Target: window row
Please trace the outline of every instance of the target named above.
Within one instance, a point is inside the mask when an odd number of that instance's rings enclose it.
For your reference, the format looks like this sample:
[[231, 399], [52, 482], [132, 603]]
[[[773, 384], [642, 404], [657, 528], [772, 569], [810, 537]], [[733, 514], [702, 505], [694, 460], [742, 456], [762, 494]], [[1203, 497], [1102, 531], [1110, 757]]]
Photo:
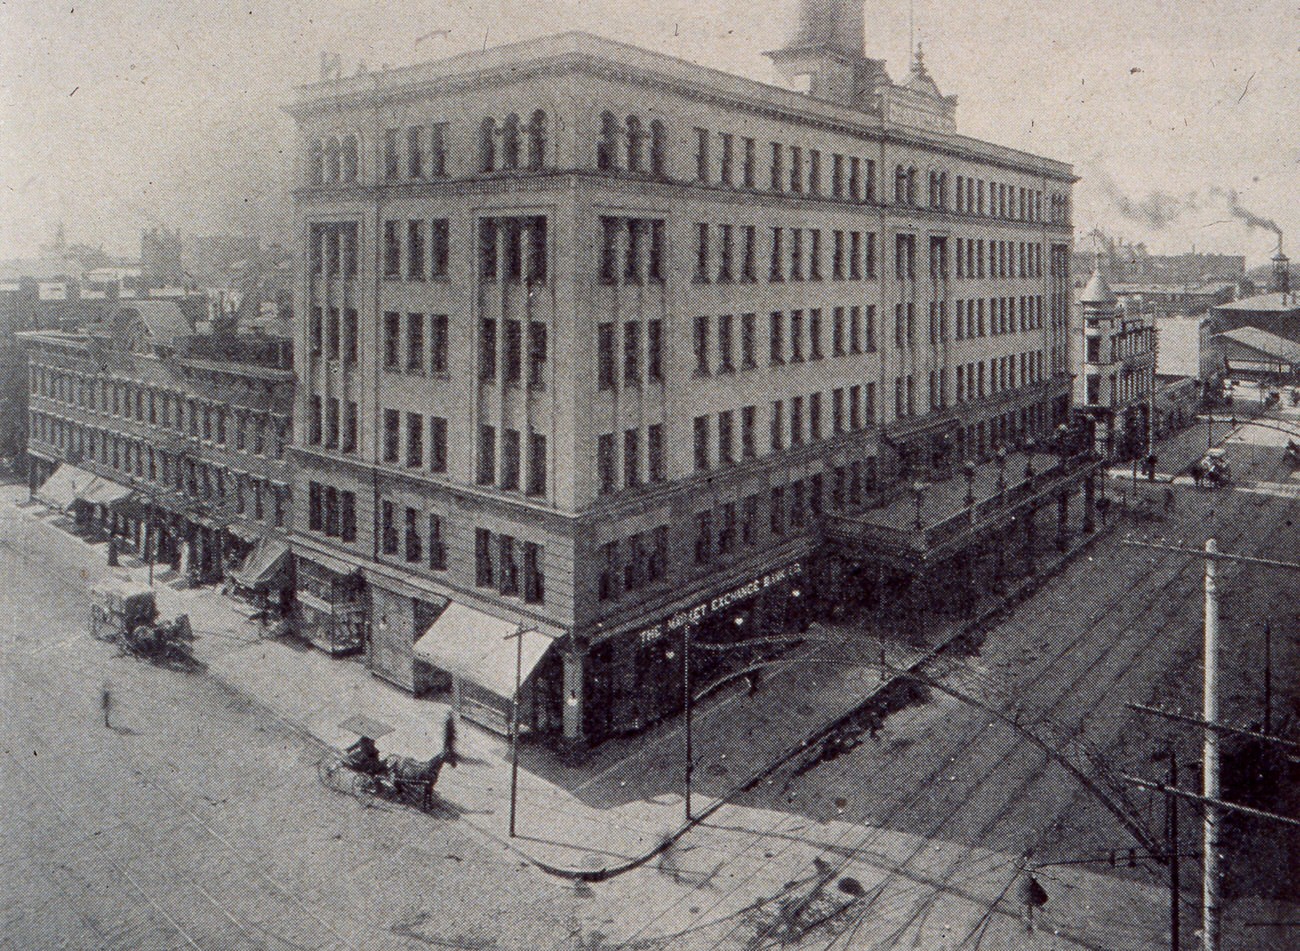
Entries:
[[545, 435], [530, 429], [526, 434], [512, 428], [502, 428], [498, 436], [497, 426], [484, 424], [479, 426], [475, 473], [475, 483], [482, 486], [492, 486], [505, 491], [518, 491], [522, 488], [529, 496], [540, 496], [546, 494], [547, 472], [547, 440]]
[[166, 428], [236, 450], [282, 458], [289, 439], [288, 420], [263, 411], [233, 408], [175, 391], [163, 390], [127, 381], [114, 380], [32, 366], [30, 392], [67, 405]]
[[954, 304], [955, 339], [959, 340], [1039, 329], [1043, 328], [1044, 312], [1042, 296], [957, 300]]
[[358, 274], [359, 245], [359, 225], [353, 222], [311, 224], [309, 231], [309, 245], [308, 249], [311, 274], [322, 275], [354, 277]]
[[623, 170], [632, 173], [647, 173], [660, 178], [666, 174], [665, 154], [666, 136], [664, 124], [659, 120], [652, 120], [647, 127], [637, 115], [629, 115], [622, 121], [611, 111], [606, 110], [601, 115], [596, 147], [596, 166], [601, 171]]
[[357, 512], [355, 492], [312, 481], [309, 485], [308, 500], [308, 530], [322, 533], [329, 537], [335, 537], [344, 542], [355, 542], [357, 535]]
[[640, 284], [647, 280], [655, 284], [664, 280], [664, 221], [660, 219], [637, 219], [602, 216], [600, 220], [601, 236], [601, 248], [599, 266], [599, 280], [605, 284]]
[[995, 358], [985, 361], [977, 361], [957, 366], [955, 370], [956, 391], [954, 395], [957, 403], [970, 402], [1005, 391], [1039, 383], [1045, 379], [1043, 351], [1034, 351]]
[[[648, 483], [662, 482], [666, 479], [664, 433], [663, 424], [650, 424], [642, 434], [641, 428], [631, 428], [623, 431], [621, 464], [623, 488], [631, 488]], [[619, 464], [616, 434], [608, 433], [597, 436], [597, 473], [599, 494], [608, 494], [619, 490]]]
[[386, 279], [396, 280], [404, 278], [411, 281], [442, 280], [448, 277], [449, 251], [449, 223], [447, 219], [429, 220], [385, 221], [383, 227], [383, 274]]
[[537, 109], [524, 123], [516, 113], [509, 113], [499, 125], [493, 117], [485, 117], [479, 126], [477, 172], [490, 173], [495, 171], [538, 170], [545, 166], [548, 136], [548, 118], [545, 110]]
[[355, 401], [342, 401], [334, 397], [326, 399], [314, 394], [310, 401], [310, 415], [307, 438], [308, 444], [346, 453], [358, 452], [358, 407]]
[[314, 304], [310, 309], [309, 338], [310, 354], [318, 357], [323, 354], [326, 359], [335, 361], [342, 360], [348, 367], [357, 365], [359, 357], [359, 336], [358, 313], [355, 308], [345, 308], [331, 307], [326, 309]]
[[[622, 360], [618, 359], [617, 337], [619, 325], [609, 322], [597, 324], [597, 384], [600, 389], [614, 389], [620, 384], [624, 387], [639, 386], [643, 380], [653, 383], [663, 382], [663, 320], [656, 319], [647, 321], [625, 321], [622, 325]], [[619, 369], [620, 361], [622, 370], [620, 378]]]
[[496, 318], [482, 318], [479, 325], [478, 377], [481, 381], [492, 382], [497, 379], [499, 366], [501, 379], [508, 385], [521, 385], [524, 381], [525, 366], [524, 361], [526, 355], [527, 386], [532, 390], [545, 386], [548, 345], [548, 329], [545, 323], [538, 321], [503, 320], [499, 332]]
[[[772, 227], [767, 230], [768, 269], [766, 278], [771, 282], [791, 281], [850, 280], [872, 280], [877, 277], [876, 234], [871, 232]], [[695, 226], [695, 265], [693, 278], [696, 283], [754, 282], [758, 280], [758, 229], [752, 226], [715, 225], [698, 222]], [[828, 252], [830, 270], [825, 269]], [[822, 239], [829, 235], [829, 245]]]
[[[1018, 221], [1039, 222], [1044, 221], [1044, 193], [1040, 190], [1004, 183], [992, 182], [958, 175], [955, 180], [955, 210], [961, 213]], [[936, 185], [932, 172], [931, 185], [931, 206], [945, 208], [949, 206], [945, 180], [938, 182], [938, 195], [935, 191]], [[940, 175], [946, 179], [946, 173]]]
[[330, 136], [311, 140], [308, 149], [308, 181], [314, 185], [356, 181], [358, 177], [360, 145], [357, 134], [348, 133], [341, 136]]
[[[767, 419], [769, 450], [774, 453], [791, 447], [861, 429], [876, 422], [876, 383], [869, 382], [831, 390], [829, 420], [825, 414], [824, 394], [820, 392], [773, 401]], [[696, 416], [693, 421], [693, 455], [695, 471], [699, 472], [757, 457], [758, 408], [747, 405], [738, 411], [729, 410], [710, 415]]]
[[491, 588], [506, 596], [521, 596], [526, 603], [544, 603], [543, 546], [532, 542], [521, 542], [509, 535], [492, 533], [489, 529], [475, 528], [475, 582], [478, 587]]
[[[986, 274], [991, 278], [1041, 278], [1043, 274], [1042, 245], [1033, 243], [992, 240], [987, 242], [987, 254], [986, 258], [985, 240], [956, 238], [955, 270], [957, 279], [985, 278]], [[941, 266], [942, 276], [947, 277], [947, 266]], [[932, 258], [931, 271], [936, 269]]]
[[191, 499], [230, 505], [236, 515], [247, 516], [259, 521], [269, 520], [277, 527], [285, 526], [288, 509], [288, 487], [259, 477], [163, 450], [139, 439], [95, 429], [40, 413], [31, 413], [32, 437], [62, 451], [70, 457], [96, 462], [128, 479], [135, 477], [187, 494]]
[[597, 592], [599, 600], [604, 601], [618, 598], [622, 593], [631, 592], [667, 579], [669, 551], [669, 527], [663, 524], [650, 531], [633, 533], [626, 538], [605, 543], [600, 548], [600, 573]]
[[[770, 365], [796, 364], [806, 361], [856, 354], [876, 352], [876, 306], [854, 306], [829, 308], [830, 322], [829, 352], [826, 348], [826, 329], [821, 308], [770, 313], [767, 322], [767, 358]], [[754, 368], [758, 365], [758, 322], [756, 314], [740, 314], [738, 324], [732, 315], [696, 316], [693, 330], [694, 371], [696, 375], [723, 374]]]
[[382, 341], [383, 369], [394, 372], [446, 374], [448, 370], [448, 353], [449, 339], [448, 316], [444, 314], [430, 314], [406, 313], [404, 322], [401, 312], [385, 312], [383, 316]]
[[828, 472], [812, 474], [805, 479], [796, 479], [786, 485], [773, 486], [766, 492], [766, 512], [762, 512], [763, 495], [753, 494], [734, 501], [724, 502], [696, 513], [693, 518], [693, 563], [700, 567], [729, 557], [741, 549], [758, 545], [765, 541], [762, 532], [765, 524], [768, 539], [778, 539], [790, 533], [801, 531], [826, 511], [843, 511], [861, 508], [878, 488], [876, 458], [868, 457], [831, 468]]

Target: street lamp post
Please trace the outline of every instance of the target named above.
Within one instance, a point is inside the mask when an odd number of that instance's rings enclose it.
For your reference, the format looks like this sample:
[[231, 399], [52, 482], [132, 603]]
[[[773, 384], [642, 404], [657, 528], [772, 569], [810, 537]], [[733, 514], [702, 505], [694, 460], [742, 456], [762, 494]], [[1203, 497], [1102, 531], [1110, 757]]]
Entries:
[[974, 488], [974, 481], [977, 469], [976, 463], [972, 460], [967, 460], [963, 467], [967, 485], [965, 503], [968, 507], [974, 505], [975, 501]]

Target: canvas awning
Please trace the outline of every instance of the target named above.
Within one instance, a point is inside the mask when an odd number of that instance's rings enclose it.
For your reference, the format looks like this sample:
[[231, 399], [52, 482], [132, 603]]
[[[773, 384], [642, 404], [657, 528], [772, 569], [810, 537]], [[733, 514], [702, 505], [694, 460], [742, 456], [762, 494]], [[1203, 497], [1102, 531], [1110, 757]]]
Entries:
[[77, 492], [77, 499], [90, 504], [109, 505], [122, 501], [131, 495], [133, 491], [130, 487], [104, 478], [96, 476], [92, 483]]
[[[518, 647], [515, 635], [520, 626], [457, 602], [451, 602], [423, 635], [415, 642], [414, 651], [416, 657], [463, 680], [477, 685], [503, 698], [512, 699], [515, 692]], [[553, 638], [525, 626], [522, 643], [521, 683], [525, 682], [554, 642]]]
[[239, 586], [254, 589], [268, 586], [279, 573], [288, 555], [289, 549], [286, 542], [275, 539], [264, 538], [259, 540], [242, 567], [230, 575]]
[[66, 510], [79, 496], [79, 491], [83, 490], [98, 478], [94, 474], [67, 463], [59, 465], [46, 481], [34, 493], [36, 498], [52, 506]]

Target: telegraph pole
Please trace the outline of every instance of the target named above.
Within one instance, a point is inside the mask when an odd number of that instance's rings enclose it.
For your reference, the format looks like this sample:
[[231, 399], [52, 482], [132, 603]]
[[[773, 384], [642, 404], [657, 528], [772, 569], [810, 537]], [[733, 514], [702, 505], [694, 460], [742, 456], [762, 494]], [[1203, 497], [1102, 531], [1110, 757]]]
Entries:
[[[1218, 730], [1208, 729], [1204, 731], [1203, 762], [1203, 795], [1206, 799], [1203, 829], [1203, 951], [1219, 951], [1221, 918], [1219, 853], [1222, 810], [1212, 801], [1220, 798], [1219, 757], [1221, 753]], [[1218, 687], [1218, 673], [1219, 595], [1217, 577], [1218, 542], [1212, 538], [1205, 542], [1204, 676], [1203, 719], [1208, 723], [1219, 723]]]
[[1265, 649], [1263, 730], [1266, 735], [1271, 734], [1271, 707], [1272, 703], [1271, 670], [1271, 623], [1266, 621], [1264, 627]]
[[[1170, 795], [1166, 798], [1168, 814], [1169, 850], [1170, 924], [1170, 951], [1180, 951], [1180, 874], [1179, 851], [1178, 797]], [[1169, 747], [1170, 770], [1169, 781], [1171, 788], [1176, 788], [1178, 784], [1178, 765], [1176, 748], [1172, 742]]]

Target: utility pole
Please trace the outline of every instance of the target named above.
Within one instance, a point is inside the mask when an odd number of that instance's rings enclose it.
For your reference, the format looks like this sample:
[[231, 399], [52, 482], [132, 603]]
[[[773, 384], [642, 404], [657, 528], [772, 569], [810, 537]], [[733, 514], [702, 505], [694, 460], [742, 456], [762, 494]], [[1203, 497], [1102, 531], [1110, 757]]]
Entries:
[[1266, 621], [1264, 627], [1265, 649], [1263, 731], [1266, 735], [1271, 733], [1271, 703], [1272, 699], [1271, 676], [1271, 623]]
[[[1166, 797], [1169, 844], [1170, 931], [1170, 951], [1180, 951], [1180, 874], [1179, 851], [1178, 797], [1170, 795]], [[1169, 783], [1172, 789], [1178, 787], [1178, 767], [1176, 746], [1171, 742], [1169, 748]]]
[[[1212, 801], [1220, 798], [1219, 758], [1220, 750], [1218, 730], [1204, 730], [1203, 765], [1203, 795], [1206, 799], [1203, 829], [1203, 951], [1219, 951], [1221, 918], [1219, 853], [1222, 812]], [[1208, 723], [1219, 723], [1218, 687], [1218, 673], [1219, 595], [1217, 577], [1218, 542], [1212, 538], [1205, 542], [1204, 674], [1203, 719]]]
[[683, 651], [683, 675], [685, 734], [685, 773], [684, 798], [685, 818], [687, 822], [692, 821], [692, 785], [693, 763], [692, 730], [692, 715], [693, 703], [691, 677], [691, 664], [690, 649], [691, 645], [690, 630], [691, 626], [688, 622], [682, 627]]

